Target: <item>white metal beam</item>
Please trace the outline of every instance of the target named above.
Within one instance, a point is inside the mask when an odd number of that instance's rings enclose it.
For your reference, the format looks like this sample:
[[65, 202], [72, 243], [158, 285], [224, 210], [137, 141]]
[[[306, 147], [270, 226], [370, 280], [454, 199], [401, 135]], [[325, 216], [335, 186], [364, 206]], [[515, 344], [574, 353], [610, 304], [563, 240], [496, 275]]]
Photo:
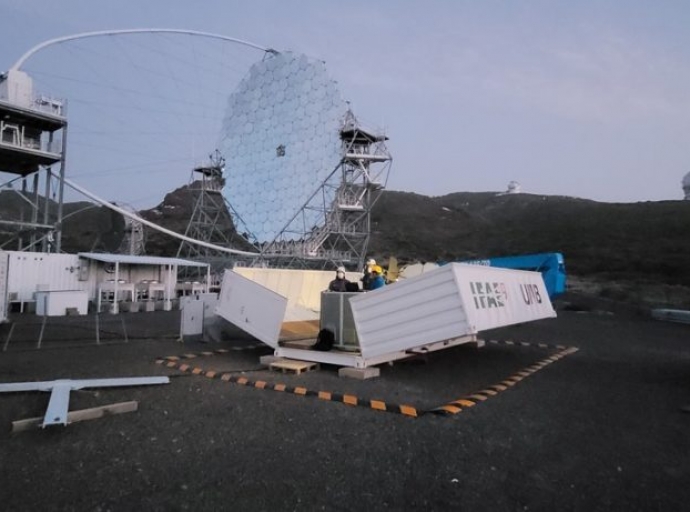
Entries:
[[50, 391], [51, 395], [44, 419], [42, 427], [59, 424], [67, 425], [70, 391], [91, 388], [122, 387], [164, 384], [169, 383], [169, 377], [162, 376], [160, 377], [143, 377], [73, 380], [61, 380], [37, 382], [11, 383], [0, 384], [0, 393], [35, 391]]
[[35, 46], [22, 55], [9, 70], [19, 70], [24, 63], [33, 55], [46, 47], [73, 40], [97, 37], [112, 36], [116, 36], [128, 34], [154, 33], [182, 34], [187, 35], [218, 39], [236, 43], [266, 52], [278, 53], [274, 50], [265, 48], [250, 42], [222, 35], [192, 30], [180, 29], [154, 28], [142, 28], [138, 29], [131, 29], [109, 30], [95, 31], [69, 35], [45, 41]]
[[163, 227], [147, 220], [106, 200], [99, 197], [68, 179], [64, 178], [63, 180], [69, 187], [102, 205], [126, 217], [139, 222], [151, 228], [168, 235], [190, 243], [195, 244], [225, 253], [259, 257], [259, 253], [243, 251], [220, 246], [191, 238]]

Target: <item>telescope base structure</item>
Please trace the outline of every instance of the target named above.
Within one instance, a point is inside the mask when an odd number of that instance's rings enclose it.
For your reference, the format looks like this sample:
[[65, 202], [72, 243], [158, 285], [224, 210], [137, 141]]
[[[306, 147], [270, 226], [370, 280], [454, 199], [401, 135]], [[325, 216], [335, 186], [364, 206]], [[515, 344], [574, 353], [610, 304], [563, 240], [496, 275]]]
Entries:
[[322, 363], [338, 366], [363, 369], [416, 356], [441, 350], [468, 343], [477, 343], [476, 335], [468, 335], [456, 339], [439, 342], [417, 347], [413, 349], [392, 352], [370, 357], [366, 357], [359, 353], [335, 350], [325, 352], [305, 349], [285, 348], [279, 348], [274, 351], [275, 356], [289, 359]]
[[[347, 293], [324, 309], [324, 304], [334, 299], [334, 292], [313, 291], [321, 295], [322, 306], [319, 336], [311, 350], [313, 334], [305, 337], [299, 348], [291, 347], [280, 341], [281, 326], [285, 326], [288, 299], [269, 287], [279, 288], [280, 282], [259, 284], [230, 271], [226, 272], [216, 313], [275, 349], [275, 356], [355, 368], [364, 368], [476, 341], [480, 331], [556, 317], [540, 273], [453, 263], [409, 279], [367, 293]], [[338, 340], [354, 325], [355, 334], [347, 333], [347, 340]], [[330, 337], [331, 344], [320, 343]]]

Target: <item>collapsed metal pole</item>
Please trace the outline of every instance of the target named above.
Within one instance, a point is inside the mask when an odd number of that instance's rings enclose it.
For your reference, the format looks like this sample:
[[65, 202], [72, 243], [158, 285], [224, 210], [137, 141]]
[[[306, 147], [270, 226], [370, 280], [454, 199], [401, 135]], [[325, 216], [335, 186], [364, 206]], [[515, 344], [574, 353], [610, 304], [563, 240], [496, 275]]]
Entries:
[[168, 235], [190, 243], [222, 252], [233, 254], [258, 257], [261, 254], [254, 252], [250, 252], [233, 249], [194, 239], [168, 229], [147, 220], [112, 203], [97, 196], [66, 178], [63, 178], [64, 183], [76, 191], [106, 207], [126, 217], [141, 223], [151, 228]]
[[89, 388], [123, 387], [164, 384], [169, 384], [169, 377], [144, 377], [74, 380], [60, 380], [40, 382], [8, 383], [0, 384], [0, 393], [35, 391], [52, 392], [42, 426], [44, 428], [50, 425], [67, 425], [70, 394], [71, 390], [78, 390]]

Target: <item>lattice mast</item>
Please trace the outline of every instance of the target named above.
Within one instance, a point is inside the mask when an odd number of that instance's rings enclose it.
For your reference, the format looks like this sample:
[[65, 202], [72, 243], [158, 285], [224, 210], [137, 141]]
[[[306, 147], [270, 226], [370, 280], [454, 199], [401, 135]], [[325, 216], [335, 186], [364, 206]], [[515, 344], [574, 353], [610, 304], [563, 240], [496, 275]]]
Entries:
[[[386, 146], [387, 136], [363, 129], [350, 109], [343, 120], [340, 132], [342, 155], [340, 162], [329, 176], [324, 180], [298, 212], [273, 241], [264, 247], [263, 256], [282, 266], [308, 268], [325, 268], [342, 265], [352, 268], [361, 268], [365, 260], [371, 234], [371, 210], [385, 188], [392, 162], [392, 158]], [[314, 218], [308, 212], [317, 212], [321, 222], [311, 226], [306, 222], [306, 218]]]
[[[119, 254], [125, 254], [137, 256], [145, 254], [145, 231], [142, 223], [124, 215], [123, 217], [125, 227], [124, 232], [124, 236], [116, 252]], [[135, 209], [128, 205], [124, 204], [112, 203], [134, 214], [137, 213]]]
[[[12, 174], [17, 176], [0, 185], [0, 192], [18, 195], [20, 205], [18, 218], [0, 218], [0, 249], [8, 246], [21, 250], [57, 252], [61, 250], [67, 122], [65, 101], [34, 93], [32, 77], [17, 69], [12, 69], [0, 75], [0, 172]], [[51, 192], [57, 189], [57, 197], [54, 202]], [[59, 171], [52, 171], [58, 165]]]
[[[392, 162], [392, 158], [386, 146], [387, 137], [382, 134], [376, 134], [361, 127], [351, 110], [348, 110], [340, 133], [343, 147], [343, 159], [340, 167], [341, 175], [341, 182], [336, 192], [332, 208], [326, 217], [325, 227], [328, 233], [317, 251], [325, 256], [342, 251], [350, 252], [349, 262], [355, 261], [357, 268], [363, 268], [371, 236], [371, 211], [386, 185]], [[342, 263], [332, 258], [333, 263]]]
[[[221, 193], [225, 182], [224, 173], [225, 160], [217, 149], [209, 158], [209, 163], [193, 169], [189, 188], [192, 193], [196, 195], [195, 205], [185, 232], [185, 236], [198, 240], [226, 247], [232, 247], [233, 237], [230, 231], [234, 224], [231, 214], [231, 208]], [[211, 262], [215, 260], [228, 261], [228, 254], [194, 244], [182, 241], [178, 250], [177, 256], [200, 261]]]

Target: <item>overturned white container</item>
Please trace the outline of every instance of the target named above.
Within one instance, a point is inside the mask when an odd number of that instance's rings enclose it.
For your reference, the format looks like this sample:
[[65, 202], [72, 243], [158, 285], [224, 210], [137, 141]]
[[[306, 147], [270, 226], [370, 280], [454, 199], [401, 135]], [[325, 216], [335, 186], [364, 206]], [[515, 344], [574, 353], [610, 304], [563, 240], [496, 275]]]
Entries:
[[363, 357], [373, 357], [392, 351], [407, 350], [417, 346], [474, 334], [484, 330], [556, 316], [539, 273], [453, 263], [396, 284], [351, 299], [351, 305]]
[[275, 351], [278, 356], [361, 368], [407, 357], [415, 353], [437, 350], [464, 343], [476, 341], [476, 336], [480, 331], [552, 317], [556, 316], [540, 273], [452, 263], [404, 281], [353, 297], [350, 301], [359, 342], [360, 353], [354, 354], [335, 351], [325, 352], [308, 351], [280, 347]]

